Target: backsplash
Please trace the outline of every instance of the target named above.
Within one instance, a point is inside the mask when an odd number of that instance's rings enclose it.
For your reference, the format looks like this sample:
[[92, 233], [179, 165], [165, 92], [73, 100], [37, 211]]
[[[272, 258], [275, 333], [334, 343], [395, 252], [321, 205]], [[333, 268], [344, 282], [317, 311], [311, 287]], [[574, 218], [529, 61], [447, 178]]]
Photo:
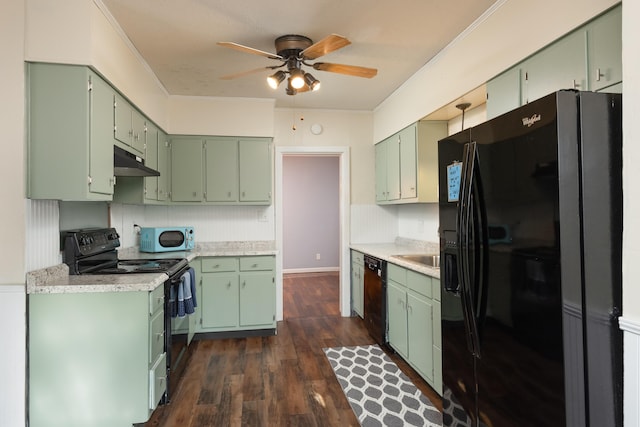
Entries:
[[59, 221], [59, 202], [52, 200], [37, 200], [25, 199], [26, 224], [25, 267], [26, 272], [55, 265], [61, 263]]
[[116, 228], [121, 237], [121, 247], [125, 248], [139, 245], [139, 237], [134, 225], [142, 227], [184, 226], [193, 226], [195, 230], [195, 236], [196, 242], [247, 241], [266, 241], [275, 240], [274, 206], [149, 206], [127, 205], [112, 203], [110, 211], [111, 226]]

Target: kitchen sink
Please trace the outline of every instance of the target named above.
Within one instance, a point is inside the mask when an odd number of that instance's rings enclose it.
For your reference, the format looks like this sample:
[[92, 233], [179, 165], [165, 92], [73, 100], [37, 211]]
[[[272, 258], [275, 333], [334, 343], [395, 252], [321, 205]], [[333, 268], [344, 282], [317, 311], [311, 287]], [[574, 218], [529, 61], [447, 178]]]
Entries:
[[402, 259], [407, 261], [425, 265], [426, 266], [436, 268], [440, 268], [440, 254], [408, 254], [406, 255], [394, 255], [394, 257]]

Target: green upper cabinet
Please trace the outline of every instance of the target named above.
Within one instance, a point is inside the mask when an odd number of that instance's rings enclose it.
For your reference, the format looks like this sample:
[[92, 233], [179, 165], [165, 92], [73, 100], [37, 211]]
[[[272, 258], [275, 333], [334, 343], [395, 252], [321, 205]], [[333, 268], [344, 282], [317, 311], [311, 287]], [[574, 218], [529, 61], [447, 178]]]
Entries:
[[525, 61], [522, 65], [524, 81], [522, 87], [522, 105], [526, 104], [560, 89], [568, 89], [587, 90], [586, 35], [585, 31], [576, 31], [564, 37]]
[[575, 89], [579, 90], [621, 92], [622, 84], [621, 4], [608, 11], [544, 48], [496, 77], [487, 83], [487, 118], [490, 119], [555, 91], [563, 89]]
[[388, 144], [387, 142], [388, 138], [375, 145], [375, 178], [376, 198], [376, 202], [383, 202], [387, 200], [387, 150]]
[[145, 139], [145, 165], [160, 172], [160, 176], [156, 177], [118, 177], [117, 184], [114, 190], [113, 201], [122, 203], [133, 204], [166, 204], [168, 200], [170, 181], [170, 152], [169, 141], [166, 133], [159, 128], [152, 122], [147, 120], [145, 123], [146, 132]]
[[203, 142], [201, 138], [185, 137], [181, 138], [172, 138], [171, 143], [171, 200], [178, 202], [201, 202], [204, 197], [203, 164]]
[[510, 69], [486, 83], [487, 96], [486, 109], [487, 118], [493, 118], [512, 110], [520, 106], [522, 93], [521, 82], [521, 68], [517, 66]]
[[238, 154], [238, 142], [237, 138], [219, 138], [205, 140], [206, 182], [206, 200], [210, 202], [235, 202], [239, 201], [238, 180], [239, 173]]
[[35, 199], [52, 199], [77, 201], [92, 200], [111, 200], [115, 181], [113, 173], [113, 89], [99, 76], [88, 67], [80, 66], [34, 63], [27, 63], [27, 125], [27, 197]]
[[143, 156], [145, 153], [145, 120], [144, 116], [119, 94], [115, 93], [113, 105], [114, 113], [114, 137], [116, 141], [124, 144], [123, 148], [136, 154]]
[[591, 22], [586, 26], [588, 45], [589, 68], [588, 72], [590, 85], [590, 89], [594, 91], [606, 90], [613, 85], [620, 83], [622, 80], [622, 60], [621, 56], [622, 44], [621, 28], [622, 26], [622, 8], [618, 6], [598, 19]]
[[437, 141], [447, 136], [447, 123], [443, 121], [420, 121], [411, 125], [379, 143], [375, 145], [376, 155], [376, 203], [381, 204], [422, 203], [433, 203], [438, 201], [438, 176]]
[[168, 135], [164, 131], [160, 130], [158, 132], [158, 144], [157, 148], [158, 158], [158, 170], [161, 175], [157, 179], [157, 201], [167, 201], [169, 196], [170, 182], [170, 147]]
[[376, 185], [376, 199], [377, 202], [390, 202], [398, 200], [400, 196], [400, 134], [395, 134], [376, 145]]
[[201, 202], [213, 204], [236, 204], [269, 205], [272, 201], [272, 175], [271, 138], [255, 138], [183, 136], [171, 138], [171, 202]]
[[239, 142], [239, 178], [240, 202], [255, 204], [271, 204], [272, 182], [271, 140], [267, 138], [241, 138]]
[[[160, 131], [154, 124], [149, 122], [145, 126], [146, 130], [145, 137], [145, 165], [155, 170], [158, 170], [158, 150]], [[144, 198], [147, 200], [158, 200], [158, 181], [159, 177], [144, 177]]]

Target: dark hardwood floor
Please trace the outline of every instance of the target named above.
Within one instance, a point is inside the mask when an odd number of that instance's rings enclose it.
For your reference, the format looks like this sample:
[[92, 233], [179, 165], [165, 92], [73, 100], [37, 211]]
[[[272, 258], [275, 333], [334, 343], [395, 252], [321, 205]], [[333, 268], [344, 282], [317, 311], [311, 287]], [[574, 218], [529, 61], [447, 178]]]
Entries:
[[[146, 425], [165, 427], [246, 426], [358, 426], [358, 423], [322, 350], [327, 347], [373, 344], [360, 317], [344, 318], [339, 314], [339, 281], [337, 273], [286, 274], [283, 281], [284, 305], [284, 321], [278, 322], [276, 336], [194, 341], [195, 349], [183, 378], [175, 390], [171, 403], [158, 408]], [[389, 355], [437, 407], [442, 410], [440, 397], [409, 367], [393, 353]]]

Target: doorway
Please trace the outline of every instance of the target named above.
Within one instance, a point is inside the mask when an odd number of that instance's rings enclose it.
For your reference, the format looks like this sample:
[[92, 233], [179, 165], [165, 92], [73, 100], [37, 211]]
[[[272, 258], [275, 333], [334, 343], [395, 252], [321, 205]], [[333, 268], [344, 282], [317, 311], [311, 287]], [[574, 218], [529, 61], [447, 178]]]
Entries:
[[[277, 195], [283, 195], [284, 157], [289, 156], [332, 156], [338, 158], [339, 166], [339, 187], [338, 191], [339, 205], [339, 238], [338, 261], [339, 269], [338, 273], [339, 279], [339, 311], [342, 316], [350, 316], [349, 241], [349, 202], [350, 198], [349, 189], [349, 147], [290, 147], [282, 146], [276, 147], [275, 163], [276, 191]], [[277, 320], [283, 320], [283, 273], [284, 269], [283, 260], [283, 252], [285, 237], [283, 212], [284, 208], [283, 197], [276, 197], [276, 245], [281, 254], [277, 259], [276, 274], [277, 278], [276, 289], [277, 302], [276, 307]]]

